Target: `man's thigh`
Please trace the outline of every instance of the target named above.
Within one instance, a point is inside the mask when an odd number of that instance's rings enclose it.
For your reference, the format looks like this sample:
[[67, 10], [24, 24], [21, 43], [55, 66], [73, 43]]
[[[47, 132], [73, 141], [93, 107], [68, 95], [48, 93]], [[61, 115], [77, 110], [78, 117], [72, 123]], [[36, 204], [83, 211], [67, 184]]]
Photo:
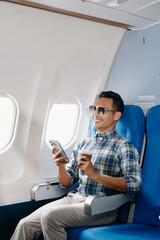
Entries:
[[67, 228], [85, 226], [98, 226], [110, 224], [117, 220], [117, 211], [118, 210], [105, 213], [92, 216], [84, 214], [84, 202], [80, 202], [82, 203], [75, 203], [63, 205], [60, 205], [52, 206], [44, 211], [43, 211], [42, 215], [43, 217], [43, 221], [45, 221], [49, 222], [52, 226], [56, 224], [60, 227]]
[[44, 205], [36, 210], [25, 218], [28, 221], [36, 221], [40, 222], [41, 220], [41, 216], [43, 212], [47, 211], [47, 209], [51, 209], [57, 206], [64, 205], [66, 205], [71, 204], [71, 200], [70, 197], [66, 196], [68, 197], [64, 197], [60, 199], [49, 203]]

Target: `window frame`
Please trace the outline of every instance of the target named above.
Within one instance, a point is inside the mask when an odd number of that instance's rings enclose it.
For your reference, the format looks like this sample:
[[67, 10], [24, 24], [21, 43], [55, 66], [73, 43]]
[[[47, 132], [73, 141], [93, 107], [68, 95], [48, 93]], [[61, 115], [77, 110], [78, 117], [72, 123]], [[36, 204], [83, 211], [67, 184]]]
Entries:
[[18, 121], [19, 115], [19, 107], [17, 101], [12, 96], [8, 94], [0, 93], [0, 97], [8, 99], [11, 103], [13, 107], [13, 118], [11, 120], [11, 126], [10, 133], [7, 138], [8, 138], [8, 140], [5, 145], [5, 142], [4, 145], [0, 150], [0, 154], [2, 154], [8, 150], [12, 145], [15, 139], [16, 134], [17, 130]]

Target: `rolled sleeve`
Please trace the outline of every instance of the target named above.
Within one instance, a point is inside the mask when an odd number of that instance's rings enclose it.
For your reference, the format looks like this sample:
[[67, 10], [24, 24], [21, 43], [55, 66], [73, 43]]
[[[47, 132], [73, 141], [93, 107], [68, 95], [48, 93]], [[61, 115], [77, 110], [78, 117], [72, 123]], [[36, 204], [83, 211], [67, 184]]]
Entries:
[[125, 180], [127, 187], [127, 193], [132, 194], [136, 194], [140, 191], [142, 184], [141, 171], [140, 162], [140, 158], [139, 154], [137, 150], [133, 145], [128, 142], [126, 143], [125, 143], [121, 150], [121, 152], [120, 157], [121, 155], [120, 162], [121, 170]]

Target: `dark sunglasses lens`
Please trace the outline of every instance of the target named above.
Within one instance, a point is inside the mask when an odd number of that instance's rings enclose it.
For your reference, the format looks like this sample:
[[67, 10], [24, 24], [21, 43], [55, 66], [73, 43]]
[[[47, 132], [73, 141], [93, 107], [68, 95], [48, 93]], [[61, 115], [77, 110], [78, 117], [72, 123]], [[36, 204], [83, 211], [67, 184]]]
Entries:
[[101, 107], [98, 108], [98, 113], [103, 115], [105, 111], [105, 108]]
[[89, 106], [89, 112], [92, 113], [96, 111], [96, 107], [94, 106]]

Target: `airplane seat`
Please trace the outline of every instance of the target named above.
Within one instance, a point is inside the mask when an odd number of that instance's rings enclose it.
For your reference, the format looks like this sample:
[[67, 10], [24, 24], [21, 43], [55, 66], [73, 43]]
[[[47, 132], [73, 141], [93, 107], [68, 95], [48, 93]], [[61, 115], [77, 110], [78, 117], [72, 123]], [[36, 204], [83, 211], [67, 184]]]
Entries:
[[160, 239], [160, 218], [159, 220], [160, 212], [160, 160], [160, 153], [159, 149], [160, 143], [160, 105], [151, 108], [147, 115], [146, 120], [146, 126], [147, 138], [142, 173], [142, 188], [139, 195], [137, 196], [134, 216], [133, 223], [126, 223], [101, 227], [92, 228], [81, 231], [79, 235], [78, 240], [96, 240], [98, 235], [101, 240], [111, 239], [114, 240], [131, 240], [138, 239], [136, 240], [156, 239]]
[[[129, 140], [137, 149], [140, 155], [142, 154], [143, 155], [142, 149], [144, 140], [145, 128], [145, 118], [144, 114], [142, 110], [139, 106], [133, 105], [125, 105], [125, 107], [122, 116], [119, 120], [116, 125], [117, 132], [122, 136]], [[119, 212], [119, 222], [126, 222], [129, 212], [130, 202], [128, 202], [120, 207]]]
[[133, 105], [125, 105], [125, 107], [121, 118], [117, 121], [116, 128], [118, 133], [123, 137], [129, 140], [137, 149], [140, 155], [141, 155], [142, 148], [144, 136], [145, 128], [145, 118], [144, 114], [142, 110], [139, 106]]
[[[125, 107], [122, 116], [118, 121], [116, 125], [117, 132], [123, 137], [127, 138], [137, 149], [140, 155], [141, 153], [143, 144], [145, 128], [145, 118], [144, 114], [142, 110], [139, 106], [133, 105], [125, 105]], [[120, 207], [119, 211], [118, 222], [126, 222], [127, 220], [130, 204], [130, 202], [126, 203]], [[68, 240], [72, 240], [79, 239], [78, 236], [84, 230], [89, 228], [85, 227], [81, 227], [77, 228], [67, 229], [68, 235]], [[90, 136], [96, 134], [96, 130], [93, 127], [93, 121], [91, 118], [90, 123], [89, 130]]]
[[137, 203], [135, 211], [135, 215], [134, 220], [136, 223], [152, 225], [158, 227], [159, 225], [158, 217], [160, 216], [160, 105], [153, 107], [148, 113], [146, 126], [147, 130], [147, 145], [145, 154], [145, 158], [143, 166], [143, 184], [141, 193], [141, 197], [137, 199]]

